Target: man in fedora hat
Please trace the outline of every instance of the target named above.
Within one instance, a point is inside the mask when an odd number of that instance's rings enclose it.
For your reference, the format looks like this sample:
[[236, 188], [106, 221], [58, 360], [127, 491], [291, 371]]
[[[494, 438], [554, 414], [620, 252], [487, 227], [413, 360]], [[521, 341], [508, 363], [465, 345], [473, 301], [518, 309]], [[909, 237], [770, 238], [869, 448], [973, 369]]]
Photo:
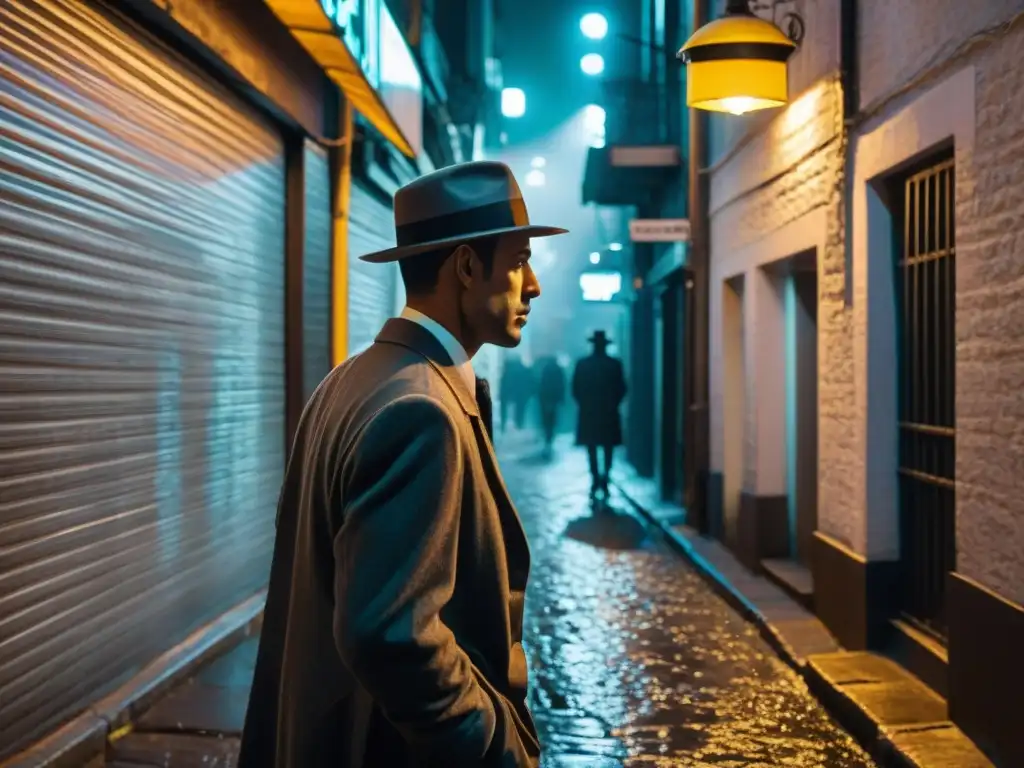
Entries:
[[527, 540], [500, 473], [484, 418], [491, 408], [487, 391], [474, 376], [471, 359], [484, 343], [516, 347], [540, 285], [530, 266], [530, 238], [558, 234], [566, 230], [531, 224], [518, 186], [509, 168], [497, 162], [472, 162], [440, 169], [401, 188], [394, 198], [397, 247], [361, 257], [366, 262], [399, 264], [409, 304], [399, 317], [387, 322], [370, 348], [338, 366], [326, 377], [305, 407], [291, 452], [278, 507], [278, 529], [259, 651], [239, 762], [240, 768], [404, 768], [408, 766], [537, 766], [540, 746], [526, 701], [527, 665], [521, 642], [524, 600], [530, 562]]
[[[592, 478], [591, 495], [596, 496], [600, 491], [607, 495], [614, 450], [623, 441], [619, 409], [627, 391], [622, 363], [606, 353], [610, 342], [605, 331], [597, 330], [589, 340], [595, 348], [592, 354], [579, 360], [574, 370], [571, 387], [573, 396], [578, 403], [577, 444], [587, 447], [590, 471]], [[603, 451], [603, 463], [599, 463], [598, 448]]]

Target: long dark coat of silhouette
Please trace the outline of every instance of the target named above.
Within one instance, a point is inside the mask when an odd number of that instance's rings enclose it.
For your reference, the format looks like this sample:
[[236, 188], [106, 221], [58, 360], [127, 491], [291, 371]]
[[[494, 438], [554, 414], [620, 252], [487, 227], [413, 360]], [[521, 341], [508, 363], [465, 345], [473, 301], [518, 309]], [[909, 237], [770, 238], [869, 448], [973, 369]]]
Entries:
[[380, 768], [487, 766], [510, 768], [536, 767], [540, 748], [526, 700], [527, 668], [521, 641], [524, 597], [531, 560], [526, 537], [501, 475], [474, 397], [438, 341], [421, 326], [401, 318], [389, 321], [371, 348], [332, 371], [314, 394], [300, 420], [279, 503], [277, 535], [260, 646], [238, 767], [242, 768]]
[[578, 419], [576, 435], [576, 444], [584, 446], [619, 446], [622, 442], [622, 429], [619, 408], [627, 392], [622, 362], [601, 352], [596, 352], [578, 361], [574, 370], [571, 387], [573, 397], [578, 404]]

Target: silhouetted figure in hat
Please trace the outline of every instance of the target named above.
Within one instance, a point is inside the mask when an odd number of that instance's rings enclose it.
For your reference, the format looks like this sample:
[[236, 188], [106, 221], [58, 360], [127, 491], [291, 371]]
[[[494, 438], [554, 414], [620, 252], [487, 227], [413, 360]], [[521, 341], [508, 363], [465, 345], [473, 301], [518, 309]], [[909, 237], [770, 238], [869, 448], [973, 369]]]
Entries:
[[[609, 477], [612, 465], [614, 448], [622, 443], [622, 433], [619, 409], [627, 391], [622, 362], [606, 353], [610, 342], [604, 330], [599, 330], [589, 339], [594, 346], [593, 353], [577, 362], [572, 379], [572, 394], [579, 407], [576, 443], [587, 448], [592, 482], [591, 495], [602, 492], [607, 496]], [[599, 462], [598, 449], [603, 452], [603, 462]]]
[[533, 378], [531, 369], [516, 355], [508, 355], [503, 364], [499, 387], [500, 391], [500, 420], [502, 432], [506, 430], [510, 412], [517, 429], [525, 428], [526, 410], [529, 400], [533, 393]]
[[537, 391], [540, 418], [545, 447], [550, 451], [553, 441], [558, 418], [559, 409], [565, 398], [566, 392], [566, 377], [562, 367], [554, 357], [546, 357], [537, 363], [540, 370]]

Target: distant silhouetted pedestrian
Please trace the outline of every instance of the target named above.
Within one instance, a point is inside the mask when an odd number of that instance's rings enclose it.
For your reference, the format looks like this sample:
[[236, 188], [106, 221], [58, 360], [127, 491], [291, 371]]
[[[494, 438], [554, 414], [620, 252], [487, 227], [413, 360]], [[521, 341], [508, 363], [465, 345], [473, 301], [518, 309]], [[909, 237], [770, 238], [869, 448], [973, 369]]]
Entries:
[[521, 429], [525, 428], [525, 419], [528, 402], [533, 395], [534, 384], [532, 370], [517, 356], [509, 355], [504, 362], [499, 386], [500, 404], [500, 420], [502, 431], [506, 431], [510, 413], [517, 428]]
[[563, 369], [555, 357], [548, 357], [539, 362], [538, 366], [540, 370], [537, 392], [541, 425], [545, 445], [549, 450], [552, 445], [558, 418], [559, 409], [565, 398], [566, 390], [566, 377]]
[[[576, 442], [587, 448], [592, 481], [591, 494], [595, 495], [602, 491], [607, 495], [614, 448], [622, 443], [622, 433], [619, 409], [627, 391], [622, 362], [606, 353], [611, 342], [604, 331], [598, 330], [589, 340], [594, 346], [594, 353], [577, 361], [572, 380], [572, 394], [579, 407]], [[599, 465], [598, 448], [603, 451], [603, 463]]]

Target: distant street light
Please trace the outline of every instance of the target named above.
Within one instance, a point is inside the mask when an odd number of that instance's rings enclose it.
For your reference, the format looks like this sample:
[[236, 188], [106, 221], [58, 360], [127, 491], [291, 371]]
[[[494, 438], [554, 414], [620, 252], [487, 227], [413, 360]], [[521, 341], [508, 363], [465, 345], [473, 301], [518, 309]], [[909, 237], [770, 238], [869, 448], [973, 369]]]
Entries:
[[502, 90], [501, 99], [501, 108], [503, 116], [510, 118], [520, 118], [525, 114], [526, 108], [526, 98], [523, 89], [509, 87]]
[[604, 108], [596, 104], [589, 104], [584, 108], [583, 117], [583, 124], [588, 146], [595, 148], [604, 148], [606, 140], [606, 112]]
[[618, 252], [623, 250], [623, 245], [618, 242], [613, 242], [609, 244], [608, 249], [614, 252]]
[[604, 71], [605, 65], [604, 59], [600, 54], [594, 53], [588, 53], [581, 58], [580, 63], [580, 67], [584, 74], [591, 76], [595, 76], [600, 74]]
[[582, 33], [588, 38], [595, 40], [601, 40], [607, 35], [608, 29], [608, 24], [607, 20], [602, 14], [594, 12], [585, 14], [580, 21], [580, 28]]
[[599, 264], [601, 256], [599, 252], [595, 251], [590, 253], [589, 259], [591, 264]]
[[528, 186], [535, 187], [540, 187], [545, 185], [546, 179], [544, 172], [538, 169], [533, 169], [526, 175], [526, 182]]
[[595, 104], [589, 104], [584, 109], [584, 124], [587, 130], [597, 133], [602, 133], [605, 127], [607, 118], [606, 111], [603, 107]]
[[545, 167], [546, 163], [546, 158], [539, 156], [532, 158], [531, 167], [535, 169], [541, 169]]

